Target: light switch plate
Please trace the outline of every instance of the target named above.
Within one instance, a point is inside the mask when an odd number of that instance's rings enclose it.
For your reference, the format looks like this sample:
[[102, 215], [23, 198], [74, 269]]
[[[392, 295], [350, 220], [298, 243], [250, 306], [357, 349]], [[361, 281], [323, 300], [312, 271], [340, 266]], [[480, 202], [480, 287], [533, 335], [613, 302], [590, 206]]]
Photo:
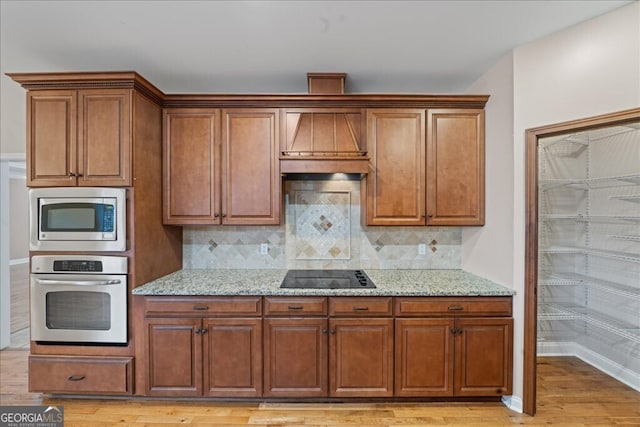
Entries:
[[265, 255], [268, 254], [268, 243], [263, 243], [261, 244], [260, 245], [260, 253], [261, 255]]

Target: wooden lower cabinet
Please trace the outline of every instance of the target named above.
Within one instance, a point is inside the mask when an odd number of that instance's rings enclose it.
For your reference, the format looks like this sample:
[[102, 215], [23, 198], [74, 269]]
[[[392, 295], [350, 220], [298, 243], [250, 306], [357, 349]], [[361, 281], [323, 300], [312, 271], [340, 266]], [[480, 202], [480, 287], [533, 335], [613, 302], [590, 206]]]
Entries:
[[394, 331], [393, 318], [339, 318], [330, 320], [330, 396], [335, 397], [393, 397], [393, 388], [394, 360], [393, 355]]
[[133, 391], [133, 357], [73, 356], [42, 356], [30, 355], [29, 360], [29, 392], [37, 392], [71, 394], [112, 395], [131, 395]]
[[223, 397], [258, 397], [262, 395], [262, 382], [263, 378], [262, 363], [262, 319], [249, 318], [225, 319], [203, 319], [203, 330], [207, 331], [203, 337], [205, 345], [203, 350], [204, 370], [204, 394], [208, 396]]
[[201, 319], [194, 319], [159, 318], [146, 321], [147, 339], [148, 387], [148, 395], [191, 396], [202, 396], [202, 340], [200, 336]]
[[454, 326], [454, 319], [442, 318], [404, 318], [395, 320], [396, 332], [395, 358], [396, 362], [395, 381], [395, 395], [408, 397], [431, 396], [453, 396], [454, 364], [454, 335], [450, 332]]
[[395, 352], [396, 362], [395, 395], [407, 397], [448, 396], [497, 396], [510, 394], [512, 385], [512, 337], [513, 320], [509, 318], [417, 318], [413, 319], [396, 319], [396, 343]]
[[261, 345], [262, 329], [262, 320], [258, 318], [219, 319], [215, 318], [209, 319], [152, 318], [146, 321], [147, 341], [146, 349], [148, 372], [147, 394], [162, 396], [202, 396], [229, 397], [255, 397], [262, 395], [262, 349]]
[[[394, 326], [392, 317], [392, 298], [327, 298], [312, 297], [303, 298], [289, 297], [270, 297], [265, 299], [265, 313], [275, 317], [265, 318], [264, 352], [265, 382], [264, 397], [393, 397], [393, 354]], [[308, 317], [300, 317], [299, 312], [304, 312]], [[370, 317], [386, 315], [390, 318]]]
[[145, 384], [140, 386], [138, 394], [151, 396], [241, 398], [296, 398], [310, 399], [347, 398], [496, 397], [510, 394], [512, 389], [513, 345], [513, 323], [510, 297], [370, 297], [274, 296], [265, 297], [145, 297], [143, 305], [143, 343], [144, 351], [136, 354]]
[[491, 396], [508, 395], [512, 393], [513, 339], [513, 318], [458, 318], [456, 322], [455, 391], [455, 396]]
[[327, 344], [328, 320], [324, 318], [266, 318], [264, 322], [264, 364], [265, 368], [264, 389], [264, 397], [323, 397], [327, 395], [328, 385], [327, 377], [328, 361]]

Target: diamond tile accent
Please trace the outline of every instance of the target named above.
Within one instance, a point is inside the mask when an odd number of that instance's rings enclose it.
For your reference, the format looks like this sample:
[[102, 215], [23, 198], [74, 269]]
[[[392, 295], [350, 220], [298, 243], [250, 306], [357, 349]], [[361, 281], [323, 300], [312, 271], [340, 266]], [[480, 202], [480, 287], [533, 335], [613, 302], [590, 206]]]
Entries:
[[296, 191], [294, 199], [295, 208], [296, 242], [296, 259], [303, 260], [307, 259], [322, 260], [349, 259], [351, 242], [350, 213], [350, 192]]

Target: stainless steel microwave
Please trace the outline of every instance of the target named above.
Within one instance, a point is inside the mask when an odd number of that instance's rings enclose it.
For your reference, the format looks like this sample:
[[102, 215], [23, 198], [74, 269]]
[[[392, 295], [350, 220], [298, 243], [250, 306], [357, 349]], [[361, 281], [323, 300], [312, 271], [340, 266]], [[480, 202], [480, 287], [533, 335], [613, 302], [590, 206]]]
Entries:
[[29, 191], [30, 207], [30, 250], [61, 251], [126, 251], [126, 188], [79, 187], [34, 188]]

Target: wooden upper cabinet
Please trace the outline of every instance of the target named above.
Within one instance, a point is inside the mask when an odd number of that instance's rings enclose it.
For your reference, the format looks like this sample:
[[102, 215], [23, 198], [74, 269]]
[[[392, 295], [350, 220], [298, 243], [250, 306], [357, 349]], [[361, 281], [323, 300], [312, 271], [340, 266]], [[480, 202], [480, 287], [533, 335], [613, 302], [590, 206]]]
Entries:
[[165, 109], [164, 114], [164, 210], [164, 223], [169, 224], [220, 224], [219, 181], [220, 177], [218, 148], [220, 110], [196, 109]]
[[367, 176], [366, 207], [366, 225], [424, 225], [425, 203], [425, 110], [417, 109], [369, 109], [367, 113], [367, 141], [372, 169]]
[[277, 151], [279, 146], [279, 109], [255, 108], [257, 109], [228, 109], [222, 111], [222, 211], [221, 215], [223, 224], [266, 225], [276, 225], [280, 223], [280, 177]]
[[436, 109], [427, 111], [427, 225], [441, 226], [450, 225], [484, 225], [484, 109]]
[[131, 89], [87, 89], [85, 90], [55, 90], [29, 91], [27, 99], [28, 116], [27, 149], [29, 169], [27, 185], [32, 186], [128, 186], [132, 185], [131, 172], [131, 131], [132, 127], [131, 106]]

